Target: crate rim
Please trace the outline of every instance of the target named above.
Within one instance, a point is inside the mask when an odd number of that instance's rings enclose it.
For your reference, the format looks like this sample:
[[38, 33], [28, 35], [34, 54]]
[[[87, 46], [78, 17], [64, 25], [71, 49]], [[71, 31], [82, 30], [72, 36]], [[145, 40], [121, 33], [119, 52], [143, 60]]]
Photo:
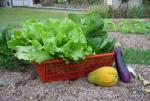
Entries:
[[[93, 55], [86, 56], [85, 59], [100, 58], [98, 57], [111, 56], [116, 54], [113, 52], [109, 52], [111, 53], [106, 53]], [[62, 59], [51, 59], [53, 60], [48, 60], [44, 62], [40, 63], [32, 62], [34, 64], [42, 64], [55, 63], [64, 62], [64, 60]]]

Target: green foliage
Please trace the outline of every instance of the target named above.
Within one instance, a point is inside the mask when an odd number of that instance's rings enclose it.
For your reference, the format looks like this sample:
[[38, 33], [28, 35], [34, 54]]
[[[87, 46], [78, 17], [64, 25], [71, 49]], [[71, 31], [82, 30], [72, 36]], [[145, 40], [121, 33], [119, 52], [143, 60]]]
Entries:
[[63, 4], [65, 4], [67, 0], [58, 0], [58, 3]]
[[112, 51], [114, 47], [115, 41], [114, 39], [109, 38], [107, 32], [103, 30], [104, 26], [104, 22], [102, 18], [98, 13], [92, 13], [94, 12], [90, 13], [84, 16], [83, 18], [79, 19], [80, 18], [76, 15], [69, 15], [70, 18], [76, 23], [80, 25], [82, 29], [86, 34], [86, 36], [88, 43], [93, 48], [96, 53], [96, 54], [101, 53], [110, 52]]
[[68, 60], [74, 60], [76, 61], [84, 57], [84, 56], [92, 54], [92, 49], [87, 43], [84, 33], [79, 25], [76, 24], [71, 20], [67, 18], [63, 19], [64, 20], [50, 18], [40, 22], [35, 19], [29, 20], [24, 23], [23, 28], [19, 29], [16, 29], [11, 37], [11, 39], [8, 43], [9, 47], [12, 49], [16, 50], [15, 56], [19, 57], [17, 58], [19, 59], [28, 60], [31, 62], [35, 61], [36, 62], [40, 63], [47, 60], [51, 59], [62, 58], [67, 61]]
[[15, 69], [19, 70], [22, 68], [20, 67], [23, 62], [22, 61], [18, 61], [18, 59], [13, 56], [12, 51], [12, 50], [8, 48], [7, 43], [7, 42], [10, 38], [11, 33], [11, 29], [14, 27], [10, 27], [6, 26], [8, 27], [2, 26], [4, 27], [0, 27], [0, 68], [4, 68], [10, 70]]
[[24, 69], [24, 66], [29, 64], [27, 62], [18, 60], [17, 58], [12, 55], [14, 54], [6, 54], [8, 55], [1, 54], [0, 57], [0, 69], [14, 70], [16, 70], [20, 71], [20, 70]]
[[111, 52], [113, 49], [115, 43], [115, 39], [110, 39], [106, 31], [103, 31], [104, 24], [103, 20], [99, 14], [95, 13], [91, 13], [91, 14], [86, 15], [82, 18], [76, 15], [72, 14], [69, 15], [70, 18], [66, 18], [62, 20], [50, 18], [40, 22], [36, 19], [29, 20], [25, 22], [22, 28], [15, 29], [11, 37], [11, 40], [7, 41], [10, 48], [16, 51], [15, 56], [19, 59], [27, 60], [31, 62], [35, 61], [36, 62], [40, 63], [47, 60], [61, 58], [67, 61], [72, 60], [77, 61], [85, 57], [85, 56], [94, 54], [96, 51], [97, 55], [98, 53]]
[[129, 1], [130, 0], [122, 0], [122, 3], [125, 3]]
[[88, 0], [90, 4], [104, 4], [104, 0]]
[[88, 4], [88, 1], [86, 0], [68, 0], [68, 3], [72, 5], [77, 5]]
[[129, 48], [125, 48], [123, 51], [123, 55], [125, 59], [126, 63], [131, 64], [143, 64], [150, 65], [150, 60], [149, 62], [150, 58], [150, 49], [145, 50], [137, 49]]
[[7, 48], [7, 39], [8, 35], [7, 32], [8, 28], [7, 28], [3, 26], [4, 27], [0, 27], [0, 51], [3, 55], [3, 53], [9, 51]]
[[111, 11], [111, 15], [108, 17], [112, 17], [112, 16], [116, 18], [149, 18], [150, 16], [150, 12], [149, 14], [150, 8], [150, 6], [147, 4], [143, 4], [139, 6], [129, 7], [127, 9], [123, 9], [117, 8], [119, 9], [113, 10]]
[[143, 18], [144, 16], [144, 9], [143, 5], [141, 6], [136, 7], [136, 6], [132, 8], [129, 8], [126, 13], [127, 14], [123, 16], [125, 17], [132, 18]]
[[87, 14], [92, 12], [96, 12], [102, 16], [100, 17], [104, 17], [104, 18], [109, 16], [109, 7], [108, 6], [103, 4], [102, 6], [102, 4], [98, 4], [97, 6], [97, 4], [93, 4], [93, 5], [89, 7], [87, 13], [86, 11]]
[[148, 22], [143, 21], [145, 20], [139, 19], [125, 20], [122, 21], [124, 22], [117, 23], [113, 23], [110, 19], [106, 19], [105, 22], [105, 30], [109, 31], [120, 32], [125, 34], [130, 33], [146, 34], [149, 34], [150, 32], [150, 23]]

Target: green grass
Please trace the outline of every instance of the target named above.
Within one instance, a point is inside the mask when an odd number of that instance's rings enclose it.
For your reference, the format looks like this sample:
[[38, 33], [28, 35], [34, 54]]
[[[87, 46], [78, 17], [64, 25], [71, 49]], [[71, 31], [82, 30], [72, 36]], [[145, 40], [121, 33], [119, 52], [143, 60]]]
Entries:
[[150, 65], [150, 49], [145, 50], [137, 49], [127, 48], [123, 50], [123, 55], [126, 63], [129, 64], [141, 64]]
[[76, 13], [80, 14], [83, 12], [71, 11], [65, 11], [55, 10], [45, 9], [41, 9], [25, 8], [0, 8], [0, 26], [18, 25], [25, 21], [25, 20], [33, 18], [37, 18], [41, 20], [49, 17], [53, 17], [62, 18], [67, 16], [69, 12], [70, 13]]
[[[28, 19], [34, 18], [38, 18], [40, 20], [50, 17], [56, 17], [61, 19], [62, 18], [66, 17], [68, 14], [69, 13], [75, 13], [81, 15], [85, 13], [86, 12], [76, 11], [68, 11], [58, 10], [42, 9], [25, 8], [0, 8], [0, 26], [18, 26], [22, 23]], [[143, 20], [139, 19], [133, 19], [132, 21], [124, 20], [125, 21], [118, 23], [120, 24], [113, 23], [111, 19], [105, 19], [105, 29], [108, 31], [112, 31], [124, 33], [132, 33], [149, 34], [150, 32], [150, 22], [144, 22]]]

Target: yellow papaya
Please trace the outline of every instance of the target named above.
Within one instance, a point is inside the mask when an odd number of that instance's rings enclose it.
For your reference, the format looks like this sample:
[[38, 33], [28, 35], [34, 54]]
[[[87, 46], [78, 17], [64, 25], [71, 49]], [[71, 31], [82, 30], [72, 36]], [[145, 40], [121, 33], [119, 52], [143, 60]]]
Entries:
[[118, 74], [116, 68], [110, 67], [103, 67], [99, 68], [93, 71], [88, 74], [88, 82], [92, 83], [99, 86], [106, 86], [104, 87], [115, 86], [113, 85], [117, 84], [118, 80]]

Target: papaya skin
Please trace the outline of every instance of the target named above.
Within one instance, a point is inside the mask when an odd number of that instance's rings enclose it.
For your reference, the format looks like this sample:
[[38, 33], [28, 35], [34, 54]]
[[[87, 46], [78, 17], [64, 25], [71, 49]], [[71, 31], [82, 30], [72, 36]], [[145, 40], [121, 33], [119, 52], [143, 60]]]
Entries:
[[88, 82], [91, 83], [92, 83], [99, 86], [106, 87], [110, 87], [116, 85], [118, 81], [118, 74], [116, 69], [112, 67], [102, 67], [100, 68], [99, 68], [93, 71], [88, 74]]

